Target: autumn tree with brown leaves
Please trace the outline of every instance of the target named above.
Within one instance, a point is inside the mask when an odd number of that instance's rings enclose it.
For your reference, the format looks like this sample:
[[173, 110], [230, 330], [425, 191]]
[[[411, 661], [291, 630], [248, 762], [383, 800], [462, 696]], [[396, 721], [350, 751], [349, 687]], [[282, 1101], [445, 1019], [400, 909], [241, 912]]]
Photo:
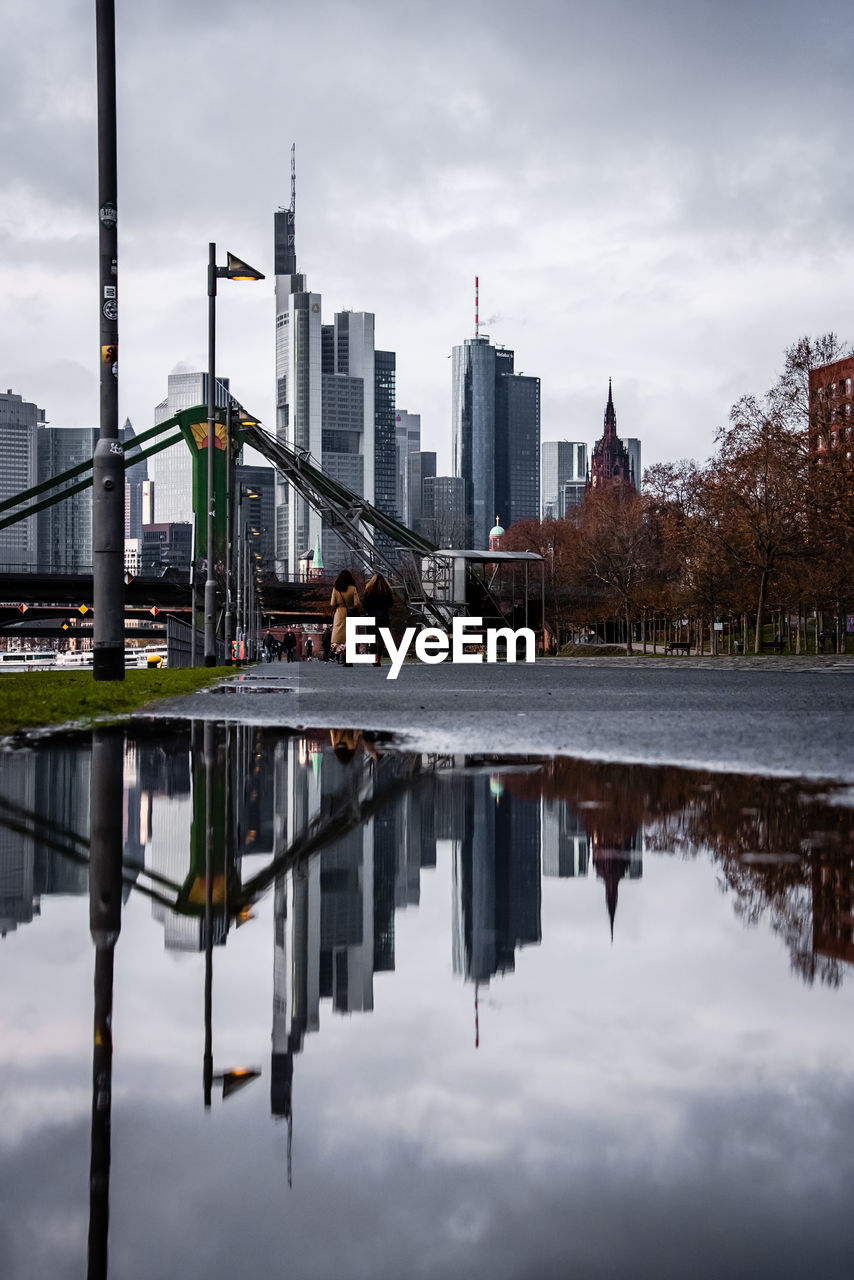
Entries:
[[646, 499], [629, 485], [615, 485], [604, 489], [590, 490], [585, 499], [579, 524], [579, 558], [589, 576], [613, 594], [619, 602], [626, 623], [627, 652], [632, 653], [632, 622], [638, 616], [641, 597], [657, 563], [659, 550], [656, 532], [650, 519]]

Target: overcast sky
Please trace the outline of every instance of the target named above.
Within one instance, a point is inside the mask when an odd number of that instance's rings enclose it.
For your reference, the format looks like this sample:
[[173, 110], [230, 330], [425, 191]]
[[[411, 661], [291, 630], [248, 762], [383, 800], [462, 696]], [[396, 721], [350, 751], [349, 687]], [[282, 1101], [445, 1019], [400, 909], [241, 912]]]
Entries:
[[[289, 202], [289, 148], [297, 143], [297, 261], [323, 299], [325, 321], [343, 307], [375, 311], [377, 345], [397, 350], [398, 406], [422, 413], [424, 447], [438, 448], [440, 471], [450, 467], [450, 348], [474, 332], [473, 277], [481, 276], [481, 316], [492, 339], [515, 349], [517, 370], [541, 377], [543, 439], [596, 439], [611, 376], [620, 434], [642, 439], [644, 463], [683, 456], [706, 457], [734, 399], [773, 382], [785, 347], [800, 335], [831, 330], [853, 339], [852, 10], [844, 0], [602, 0], [597, 1], [369, 0], [295, 6], [280, 0], [149, 0], [145, 6], [118, 0], [120, 414], [145, 428], [175, 366], [206, 366], [206, 246], [211, 239], [268, 273], [264, 284], [220, 284], [218, 366], [240, 399], [272, 425], [274, 400], [273, 211]], [[94, 0], [0, 0], [4, 34], [3, 186], [0, 195], [0, 383], [37, 402], [55, 425], [98, 425], [97, 228]]]

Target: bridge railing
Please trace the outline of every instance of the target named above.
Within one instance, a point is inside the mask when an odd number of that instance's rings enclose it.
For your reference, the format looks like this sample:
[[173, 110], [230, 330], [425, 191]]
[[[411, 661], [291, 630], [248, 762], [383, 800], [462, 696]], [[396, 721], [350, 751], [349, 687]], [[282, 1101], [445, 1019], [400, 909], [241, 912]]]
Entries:
[[[169, 668], [191, 668], [192, 642], [192, 626], [172, 616], [168, 615], [166, 621], [167, 660]], [[205, 639], [204, 632], [196, 627], [196, 658], [197, 664], [205, 651]], [[226, 657], [226, 652], [224, 642], [216, 640], [216, 659], [218, 665], [224, 664]]]

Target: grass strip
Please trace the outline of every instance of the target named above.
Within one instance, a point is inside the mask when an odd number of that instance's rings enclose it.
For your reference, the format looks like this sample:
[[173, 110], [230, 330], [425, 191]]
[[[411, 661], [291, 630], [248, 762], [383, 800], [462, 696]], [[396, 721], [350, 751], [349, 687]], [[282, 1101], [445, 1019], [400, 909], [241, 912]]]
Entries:
[[235, 672], [231, 667], [168, 669], [133, 669], [126, 672], [124, 681], [95, 681], [91, 671], [37, 671], [0, 674], [0, 736], [28, 729], [125, 715], [151, 702], [191, 693]]

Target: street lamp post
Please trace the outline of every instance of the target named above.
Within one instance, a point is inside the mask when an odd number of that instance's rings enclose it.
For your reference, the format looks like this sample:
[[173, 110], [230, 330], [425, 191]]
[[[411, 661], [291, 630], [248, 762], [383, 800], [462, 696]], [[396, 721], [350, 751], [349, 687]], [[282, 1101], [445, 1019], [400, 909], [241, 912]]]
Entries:
[[[250, 486], [239, 484], [236, 487], [236, 518], [231, 516], [232, 536], [235, 540], [237, 571], [236, 591], [232, 591], [232, 579], [234, 568], [234, 556], [230, 554], [227, 564], [228, 591], [232, 593], [232, 612], [237, 620], [235, 630], [231, 633], [236, 636], [239, 645], [245, 636], [246, 626], [246, 614], [243, 596], [245, 575], [243, 549], [246, 538], [247, 526], [243, 511], [243, 497], [258, 498], [259, 493]], [[238, 646], [238, 659], [242, 656]], [[232, 490], [232, 503], [235, 498]]]
[[204, 598], [204, 666], [216, 666], [216, 598], [214, 530], [215, 526], [214, 467], [214, 452], [216, 445], [215, 323], [215, 307], [218, 278], [238, 280], [263, 280], [264, 275], [230, 253], [227, 254], [227, 266], [221, 267], [216, 266], [216, 244], [210, 242], [208, 269], [208, 377], [207, 420], [208, 424], [206, 554], [207, 565]]
[[[225, 643], [226, 649], [226, 663], [232, 663], [232, 648], [236, 633], [235, 617], [239, 609], [239, 588], [235, 591], [234, 576], [235, 508], [235, 477], [233, 443], [234, 416], [237, 412], [237, 421], [240, 428], [258, 424], [258, 420], [232, 401], [229, 406], [227, 418], [226, 443], [227, 454], [226, 467], [226, 559], [225, 563], [226, 581]], [[236, 487], [237, 497], [237, 520], [236, 539], [238, 580], [240, 576], [240, 563], [239, 552], [242, 533], [241, 525], [242, 498], [244, 493], [251, 497], [259, 496], [253, 489], [238, 483]]]
[[225, 625], [224, 630], [226, 664], [230, 665], [233, 660], [234, 618], [234, 606], [232, 585], [233, 567], [232, 542], [234, 534], [233, 523], [233, 487], [234, 473], [232, 443], [233, 405], [229, 403], [226, 420], [226, 559], [225, 563], [226, 591]]

